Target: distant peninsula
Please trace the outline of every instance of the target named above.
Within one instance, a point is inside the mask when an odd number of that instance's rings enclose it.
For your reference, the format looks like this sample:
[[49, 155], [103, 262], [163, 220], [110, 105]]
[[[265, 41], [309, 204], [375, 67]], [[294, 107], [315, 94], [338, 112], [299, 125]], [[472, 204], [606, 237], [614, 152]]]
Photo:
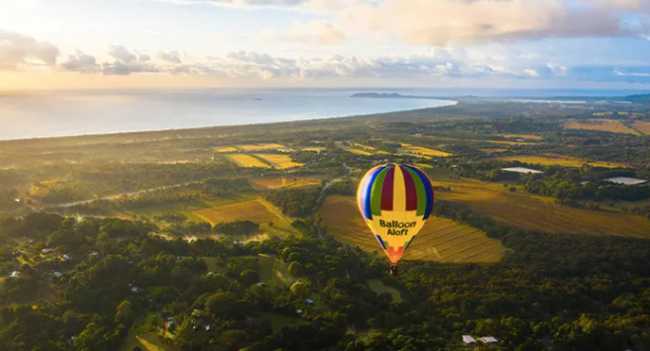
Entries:
[[408, 95], [401, 94], [397, 93], [389, 93], [367, 92], [357, 93], [351, 95], [352, 98], [369, 98], [392, 99], [439, 99], [439, 97], [428, 96]]

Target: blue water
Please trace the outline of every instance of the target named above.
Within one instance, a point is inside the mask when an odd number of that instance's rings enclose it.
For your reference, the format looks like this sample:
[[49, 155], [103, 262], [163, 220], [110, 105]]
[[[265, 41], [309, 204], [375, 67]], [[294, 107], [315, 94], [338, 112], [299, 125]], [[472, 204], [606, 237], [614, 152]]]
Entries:
[[449, 105], [456, 102], [448, 100], [418, 99], [391, 99], [351, 98], [350, 95], [360, 90], [291, 89], [255, 90], [194, 89], [190, 90], [107, 91], [62, 92], [50, 93], [41, 92], [33, 93], [8, 94], [0, 97], [0, 139], [12, 139], [154, 130], [249, 124], [369, 114]]
[[[171, 129], [263, 123], [358, 115], [442, 106], [453, 104], [453, 97], [470, 95], [482, 97], [513, 98], [548, 98], [562, 96], [619, 96], [642, 93], [634, 90], [568, 90], [446, 89], [374, 89], [289, 89], [243, 90], [221, 89], [162, 90], [35, 92], [29, 93], [0, 94], [0, 139], [12, 139]], [[395, 92], [405, 95], [435, 96], [444, 100], [422, 99], [397, 99], [353, 98], [349, 96], [359, 92]]]

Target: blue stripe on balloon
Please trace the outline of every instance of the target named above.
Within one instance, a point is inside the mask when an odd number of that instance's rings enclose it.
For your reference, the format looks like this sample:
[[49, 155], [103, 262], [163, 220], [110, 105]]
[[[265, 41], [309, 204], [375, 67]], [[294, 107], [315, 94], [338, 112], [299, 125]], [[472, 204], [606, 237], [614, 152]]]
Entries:
[[410, 165], [406, 167], [408, 167], [414, 171], [415, 171], [422, 181], [424, 185], [427, 199], [426, 206], [423, 218], [426, 219], [429, 217], [432, 211], [433, 203], [433, 191], [432, 186], [428, 178], [423, 172], [418, 169]]
[[382, 166], [378, 168], [372, 173], [366, 176], [368, 180], [366, 184], [364, 189], [362, 189], [362, 203], [364, 204], [363, 209], [364, 217], [369, 220], [372, 219], [371, 202], [371, 196], [372, 186], [375, 182], [377, 175], [387, 166]]
[[375, 237], [380, 245], [384, 250], [386, 250], [386, 246], [384, 242], [380, 236], [379, 235], [375, 235]]

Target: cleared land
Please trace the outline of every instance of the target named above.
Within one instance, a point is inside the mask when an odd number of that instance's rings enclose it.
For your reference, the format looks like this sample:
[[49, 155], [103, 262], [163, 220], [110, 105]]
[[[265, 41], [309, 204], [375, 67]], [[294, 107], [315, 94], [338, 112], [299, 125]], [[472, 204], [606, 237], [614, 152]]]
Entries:
[[300, 150], [308, 152], [314, 152], [319, 153], [327, 150], [326, 149], [325, 147], [305, 147]]
[[530, 141], [542, 141], [543, 137], [539, 135], [533, 134], [503, 134], [500, 136], [502, 136], [509, 139], [518, 139]]
[[569, 121], [564, 124], [564, 129], [574, 129], [583, 130], [598, 131], [615, 133], [626, 134], [639, 135], [639, 132], [627, 126], [620, 121], [616, 120], [604, 119], [590, 119], [592, 120], [578, 121]]
[[633, 125], [634, 128], [640, 132], [646, 135], [650, 135], [650, 122], [646, 121], [635, 121]]
[[[500, 241], [488, 238], [485, 233], [475, 228], [445, 218], [433, 217], [425, 225], [405, 254], [404, 259], [409, 260], [423, 260], [443, 262], [485, 263], [498, 262], [503, 257], [503, 248]], [[339, 241], [357, 246], [366, 251], [382, 253], [376, 241], [358, 212], [354, 198], [350, 196], [341, 196], [335, 195], [327, 198], [320, 210], [320, 214], [329, 232]]]
[[298, 188], [302, 187], [319, 185], [321, 182], [321, 180], [316, 178], [302, 177], [266, 177], [262, 178], [256, 178], [251, 180], [251, 184], [258, 189], [268, 189], [291, 188]]
[[225, 156], [233, 162], [238, 166], [244, 168], [271, 168], [270, 164], [266, 163], [255, 157], [247, 154], [229, 154]]
[[294, 162], [289, 155], [281, 154], [254, 154], [258, 157], [261, 158], [270, 164], [277, 169], [287, 169], [299, 167], [303, 166], [303, 163]]
[[273, 143], [267, 143], [265, 144], [244, 144], [215, 147], [213, 151], [220, 153], [229, 153], [241, 151], [246, 152], [263, 151], [283, 149], [286, 149], [285, 145]]
[[593, 167], [614, 168], [624, 168], [627, 166], [621, 163], [600, 161], [592, 161], [575, 157], [560, 155], [519, 155], [503, 157], [500, 157], [499, 160], [508, 161], [516, 161], [524, 163], [541, 165], [546, 166], [581, 167], [586, 164]]
[[490, 217], [499, 222], [516, 227], [531, 230], [550, 233], [563, 233], [593, 235], [615, 235], [642, 238], [650, 238], [650, 220], [642, 216], [617, 212], [612, 212], [574, 208], [557, 204], [553, 198], [534, 195], [522, 192], [511, 192], [500, 184], [464, 179], [460, 180], [432, 181], [435, 187], [448, 188], [452, 191], [436, 191], [436, 198], [466, 204], [478, 213]]
[[436, 157], [447, 157], [452, 156], [452, 154], [444, 151], [425, 147], [415, 145], [407, 144], [401, 144], [401, 151], [415, 156], [423, 157], [427, 158]]
[[387, 154], [385, 151], [379, 150], [374, 147], [371, 146], [358, 143], [352, 143], [346, 147], [345, 148], [347, 151], [356, 155], [364, 156], [368, 156], [380, 154]]
[[260, 224], [260, 232], [272, 236], [287, 236], [296, 232], [291, 225], [291, 220], [283, 215], [281, 211], [263, 198], [252, 198], [230, 203], [218, 204], [212, 207], [192, 211], [187, 213], [192, 217], [205, 221], [213, 225], [219, 223], [230, 222], [242, 220], [248, 220]]

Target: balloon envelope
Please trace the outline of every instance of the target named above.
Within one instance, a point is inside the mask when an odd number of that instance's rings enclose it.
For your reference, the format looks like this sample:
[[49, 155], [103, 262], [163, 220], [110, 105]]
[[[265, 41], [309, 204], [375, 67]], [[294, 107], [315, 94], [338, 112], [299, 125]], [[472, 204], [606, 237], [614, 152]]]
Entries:
[[357, 192], [357, 202], [362, 215], [377, 241], [393, 265], [397, 264], [416, 235], [430, 216], [432, 211], [434, 196], [430, 181], [424, 173], [414, 166], [405, 164], [394, 164], [390, 163], [377, 166], [369, 170], [361, 180]]

